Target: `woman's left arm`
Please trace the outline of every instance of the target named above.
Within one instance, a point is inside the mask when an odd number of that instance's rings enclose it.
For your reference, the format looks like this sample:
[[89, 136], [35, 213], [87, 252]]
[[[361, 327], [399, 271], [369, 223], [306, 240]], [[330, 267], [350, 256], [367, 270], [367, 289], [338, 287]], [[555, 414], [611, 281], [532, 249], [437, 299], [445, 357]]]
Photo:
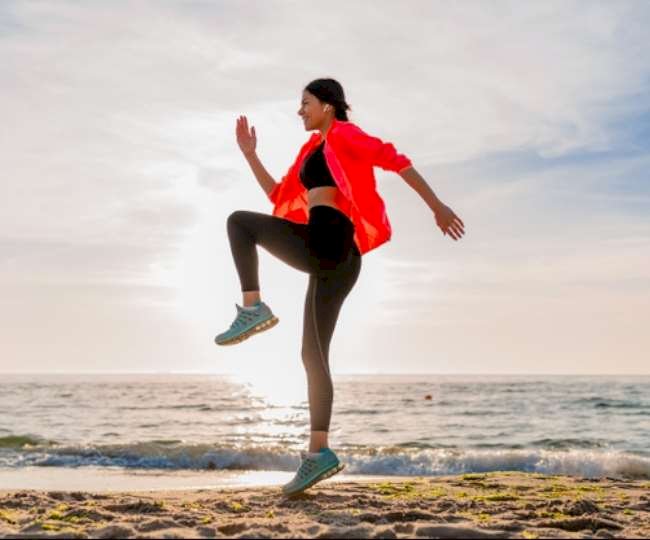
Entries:
[[398, 173], [424, 200], [434, 213], [437, 224], [446, 236], [447, 232], [455, 241], [462, 236], [464, 224], [452, 210], [438, 199], [424, 179], [414, 168], [410, 159], [405, 155], [398, 152], [392, 143], [386, 142], [379, 138], [368, 134], [352, 123], [348, 123], [340, 136], [343, 144], [357, 157], [366, 159], [374, 166], [378, 166], [385, 170]]
[[461, 219], [450, 208], [440, 201], [426, 181], [411, 164], [398, 173], [422, 198], [430, 208], [434, 214], [437, 224], [445, 235], [448, 233], [455, 240], [459, 239], [464, 233], [464, 225]]

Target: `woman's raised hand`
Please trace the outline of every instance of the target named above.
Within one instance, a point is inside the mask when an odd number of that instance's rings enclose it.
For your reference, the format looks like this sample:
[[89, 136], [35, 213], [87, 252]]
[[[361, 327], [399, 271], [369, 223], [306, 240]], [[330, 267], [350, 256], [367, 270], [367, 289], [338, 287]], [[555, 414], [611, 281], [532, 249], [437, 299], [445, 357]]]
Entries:
[[452, 239], [457, 240], [464, 234], [464, 224], [460, 218], [447, 206], [441, 203], [439, 207], [435, 211], [435, 219], [438, 226], [445, 235], [449, 234]]
[[236, 130], [237, 143], [245, 156], [255, 152], [256, 144], [256, 137], [255, 128], [251, 127], [250, 133], [249, 131], [247, 117], [242, 115], [237, 119]]

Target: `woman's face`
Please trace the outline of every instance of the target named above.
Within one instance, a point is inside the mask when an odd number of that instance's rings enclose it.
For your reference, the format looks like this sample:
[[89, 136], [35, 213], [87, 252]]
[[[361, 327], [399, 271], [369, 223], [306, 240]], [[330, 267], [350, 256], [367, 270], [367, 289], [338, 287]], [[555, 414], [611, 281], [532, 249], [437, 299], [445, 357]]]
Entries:
[[323, 111], [324, 104], [312, 94], [305, 90], [304, 90], [302, 94], [301, 106], [297, 113], [303, 118], [304, 127], [306, 131], [319, 129], [327, 119], [327, 113]]

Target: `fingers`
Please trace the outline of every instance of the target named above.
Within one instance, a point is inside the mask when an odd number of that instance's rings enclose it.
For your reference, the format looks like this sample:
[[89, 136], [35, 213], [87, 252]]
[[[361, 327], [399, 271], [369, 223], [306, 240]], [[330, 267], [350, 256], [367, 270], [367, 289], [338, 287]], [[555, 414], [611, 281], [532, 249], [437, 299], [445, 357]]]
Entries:
[[454, 239], [460, 239], [461, 235], [462, 237], [462, 232], [456, 227], [452, 225], [451, 227], [450, 227], [453, 232], [454, 236], [453, 235]]
[[448, 233], [450, 237], [456, 240], [460, 239], [465, 233], [464, 228], [464, 223], [454, 212], [450, 210], [450, 215], [446, 216], [449, 220], [442, 228], [445, 235]]
[[464, 225], [463, 221], [457, 216], [453, 210], [449, 209], [450, 221], [455, 222], [454, 225], [462, 229]]
[[450, 223], [443, 226], [439, 225], [439, 227], [445, 236], [448, 235], [453, 239], [456, 240], [460, 239], [464, 233], [464, 232], [458, 225], [454, 223]]
[[464, 232], [457, 224], [453, 223], [452, 223], [449, 228], [453, 231], [453, 236], [451, 236], [455, 239], [460, 239], [464, 233]]
[[252, 136], [255, 137], [255, 128], [253, 127], [249, 130], [247, 117], [244, 115], [240, 115], [237, 120], [236, 127], [236, 131], [237, 135], [241, 137], [245, 134], [251, 137], [251, 129], [252, 131]]

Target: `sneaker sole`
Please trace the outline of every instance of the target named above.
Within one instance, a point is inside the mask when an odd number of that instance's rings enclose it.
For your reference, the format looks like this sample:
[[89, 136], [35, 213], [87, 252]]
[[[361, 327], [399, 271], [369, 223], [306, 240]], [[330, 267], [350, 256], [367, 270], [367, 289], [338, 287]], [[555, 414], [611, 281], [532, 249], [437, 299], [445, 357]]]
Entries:
[[268, 320], [258, 324], [240, 335], [230, 339], [222, 341], [217, 341], [215, 337], [215, 343], [218, 345], [232, 345], [237, 344], [247, 339], [253, 335], [267, 330], [275, 326], [280, 320], [274, 316]]
[[339, 472], [345, 468], [345, 464], [341, 463], [339, 465], [315, 478], [303, 487], [301, 489], [290, 492], [283, 491], [283, 494], [287, 496], [292, 496], [301, 493], [307, 489], [311, 487], [316, 483], [331, 477]]

